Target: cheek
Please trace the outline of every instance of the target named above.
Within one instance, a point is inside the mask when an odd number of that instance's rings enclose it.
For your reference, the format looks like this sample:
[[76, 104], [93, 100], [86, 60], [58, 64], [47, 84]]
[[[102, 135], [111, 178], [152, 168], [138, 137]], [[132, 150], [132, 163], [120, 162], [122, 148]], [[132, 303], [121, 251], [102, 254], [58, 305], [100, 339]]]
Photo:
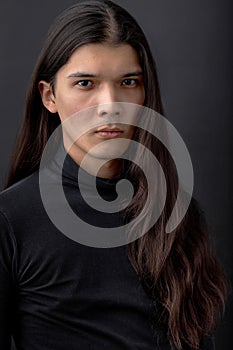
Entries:
[[135, 134], [136, 128], [136, 127], [132, 125], [133, 126], [130, 126], [127, 130], [126, 137], [129, 139], [133, 139]]
[[57, 98], [56, 104], [59, 116], [62, 121], [68, 118], [74, 114], [78, 112], [83, 108], [82, 101], [78, 101], [80, 100], [75, 97], [69, 96], [62, 96], [61, 98]]
[[145, 100], [145, 91], [143, 86], [142, 88], [140, 88], [136, 91], [132, 92], [132, 102], [135, 103], [139, 105], [143, 105]]
[[145, 91], [144, 87], [142, 87], [140, 95], [140, 103], [139, 104], [143, 105], [145, 101]]

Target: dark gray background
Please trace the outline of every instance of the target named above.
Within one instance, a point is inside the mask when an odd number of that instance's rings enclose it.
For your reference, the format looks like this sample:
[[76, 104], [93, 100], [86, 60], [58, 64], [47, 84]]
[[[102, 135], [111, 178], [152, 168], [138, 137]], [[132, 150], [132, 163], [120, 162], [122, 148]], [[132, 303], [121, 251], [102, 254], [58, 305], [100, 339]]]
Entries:
[[[233, 51], [232, 46], [233, 32], [231, 23], [233, 6], [232, 0], [219, 1], [215, 0], [180, 0], [175, 1], [159, 0], [117, 0], [116, 2], [128, 9], [136, 18], [143, 28], [150, 42], [157, 64], [166, 116], [180, 132], [190, 152], [194, 168], [195, 182], [194, 195], [201, 202], [214, 238], [217, 253], [227, 272], [228, 276], [232, 279], [232, 241], [231, 208], [233, 191], [230, 176], [233, 170], [231, 161], [232, 149], [232, 104], [233, 78], [232, 73]], [[45, 1], [2, 1], [0, 5], [0, 88], [1, 110], [0, 149], [0, 188], [2, 189], [6, 178], [7, 170], [12, 149], [22, 116], [27, 85], [48, 28], [53, 18], [65, 8], [76, 2], [67, 0]], [[233, 348], [231, 333], [232, 327], [232, 297], [230, 297], [224, 318], [216, 332], [216, 350], [226, 350]]]

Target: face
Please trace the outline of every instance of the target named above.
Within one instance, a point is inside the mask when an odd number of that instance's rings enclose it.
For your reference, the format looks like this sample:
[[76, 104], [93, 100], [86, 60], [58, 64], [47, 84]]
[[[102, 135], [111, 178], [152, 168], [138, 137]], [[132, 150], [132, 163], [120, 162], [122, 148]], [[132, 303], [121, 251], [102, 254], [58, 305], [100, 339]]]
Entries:
[[90, 130], [80, 137], [74, 144], [71, 149], [72, 156], [79, 164], [86, 154], [102, 158], [106, 157], [106, 153], [109, 148], [104, 148], [96, 153], [91, 151], [92, 147], [106, 140], [114, 138], [119, 138], [132, 139], [134, 134], [135, 128], [132, 126], [124, 124], [123, 114], [120, 105], [113, 102], [126, 102], [139, 105], [143, 105], [145, 97], [144, 86], [142, 72], [137, 52], [129, 45], [125, 44], [118, 46], [111, 46], [103, 44], [88, 44], [77, 49], [72, 55], [66, 65], [62, 66], [56, 75], [54, 89], [54, 91], [49, 83], [42, 81], [39, 84], [39, 89], [45, 106], [52, 114], [57, 112], [62, 122], [71, 116], [90, 107], [96, 106], [96, 120], [100, 119], [104, 116], [116, 114], [119, 118], [119, 123], [112, 124], [108, 123], [98, 128]]

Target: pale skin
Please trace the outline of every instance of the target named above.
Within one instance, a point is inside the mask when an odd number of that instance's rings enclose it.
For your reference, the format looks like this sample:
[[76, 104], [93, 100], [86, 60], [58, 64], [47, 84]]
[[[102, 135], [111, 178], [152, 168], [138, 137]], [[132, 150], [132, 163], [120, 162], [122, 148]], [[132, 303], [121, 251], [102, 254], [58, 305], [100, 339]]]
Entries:
[[[121, 108], [118, 108], [114, 102], [126, 102], [140, 105], [144, 105], [145, 95], [142, 70], [136, 50], [129, 45], [123, 44], [117, 46], [113, 46], [105, 44], [89, 44], [80, 47], [73, 53], [67, 63], [59, 69], [56, 75], [54, 93], [50, 83], [43, 81], [39, 81], [39, 89], [44, 106], [52, 113], [58, 113], [61, 122], [78, 112], [86, 109], [90, 107], [96, 106], [97, 118], [116, 113], [119, 117], [123, 118]], [[93, 166], [97, 165], [98, 161], [105, 158], [104, 151], [97, 154], [90, 152], [92, 147], [106, 140], [119, 137], [127, 139], [132, 139], [135, 131], [135, 127], [130, 125], [107, 124], [94, 130], [90, 130], [79, 138], [68, 151], [71, 157], [79, 164], [87, 154], [90, 159], [90, 164]], [[119, 175], [121, 171], [122, 160], [116, 159], [112, 159], [105, 162], [99, 171], [98, 176], [105, 178], [111, 178]], [[92, 173], [91, 167], [85, 170]]]

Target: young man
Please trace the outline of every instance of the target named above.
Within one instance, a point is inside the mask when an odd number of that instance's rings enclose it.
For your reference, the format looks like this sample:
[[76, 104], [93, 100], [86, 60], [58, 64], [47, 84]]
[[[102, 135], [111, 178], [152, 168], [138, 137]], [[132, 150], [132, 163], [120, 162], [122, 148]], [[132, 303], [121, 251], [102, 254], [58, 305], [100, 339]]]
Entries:
[[[171, 158], [161, 143], [148, 132], [129, 124], [124, 124], [123, 104], [144, 106], [162, 114], [162, 106], [154, 61], [145, 36], [136, 22], [125, 10], [108, 0], [81, 2], [68, 9], [58, 17], [51, 28], [34, 71], [27, 97], [25, 115], [11, 166], [7, 188], [0, 196], [0, 348], [9, 349], [12, 334], [18, 349], [62, 349], [165, 349], [213, 349], [213, 341], [209, 335], [215, 327], [219, 312], [224, 306], [226, 291], [225, 277], [211, 250], [206, 228], [196, 202], [192, 200], [184, 219], [171, 234], [166, 234], [166, 224], [172, 211], [177, 193], [177, 177]], [[64, 136], [64, 148], [68, 151], [61, 176], [65, 196], [75, 214], [94, 227], [114, 228], [138, 217], [142, 211], [147, 217], [145, 205], [148, 191], [144, 175], [134, 163], [124, 163], [120, 157], [132, 141], [137, 141], [154, 154], [163, 168], [167, 184], [167, 200], [158, 221], [143, 236], [129, 244], [111, 248], [96, 248], [78, 243], [64, 235], [49, 218], [41, 198], [39, 169], [44, 149], [55, 129], [76, 113], [87, 113], [89, 107], [97, 118], [119, 117], [118, 123], [110, 121], [83, 134], [68, 148]], [[109, 203], [115, 199], [117, 181], [125, 177], [132, 182], [134, 189], [133, 197], [126, 210], [116, 213], [104, 213], [89, 207], [81, 195], [80, 186], [84, 189], [86, 198], [93, 197], [93, 169], [103, 160], [96, 181], [100, 195]], [[47, 183], [55, 197], [49, 195], [50, 210], [64, 215], [62, 204], [56, 197], [62, 165], [56, 155], [60, 145], [54, 141], [55, 155], [48, 164]], [[122, 138], [128, 140], [123, 151], [104, 147], [104, 141]], [[82, 169], [82, 161], [87, 155], [89, 167]], [[77, 115], [75, 128], [82, 127]], [[80, 183], [77, 173], [85, 171]], [[139, 219], [133, 230], [141, 227]], [[69, 219], [64, 228], [69, 230]]]

